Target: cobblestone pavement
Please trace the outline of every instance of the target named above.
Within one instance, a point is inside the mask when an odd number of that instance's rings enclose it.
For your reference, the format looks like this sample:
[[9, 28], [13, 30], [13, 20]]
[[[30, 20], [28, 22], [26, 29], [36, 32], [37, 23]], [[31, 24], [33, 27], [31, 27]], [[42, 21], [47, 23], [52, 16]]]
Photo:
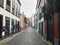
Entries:
[[33, 29], [29, 27], [30, 28], [28, 28], [17, 36], [13, 39], [5, 44], [3, 45], [48, 45], [38, 33], [33, 30], [35, 29]]

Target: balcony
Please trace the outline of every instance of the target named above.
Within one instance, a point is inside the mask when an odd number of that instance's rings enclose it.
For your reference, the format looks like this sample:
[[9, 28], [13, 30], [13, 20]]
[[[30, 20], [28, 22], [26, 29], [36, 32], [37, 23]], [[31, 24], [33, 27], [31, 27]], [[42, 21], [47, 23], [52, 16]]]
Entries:
[[20, 13], [18, 13], [18, 18], [20, 18]]
[[6, 10], [10, 12], [10, 6], [8, 5], [6, 5]]
[[21, 5], [20, 1], [18, 0], [17, 0], [20, 5]]
[[18, 13], [18, 18], [20, 18], [20, 13]]
[[14, 16], [15, 12], [15, 9], [13, 7], [12, 9], [12, 13]]
[[17, 15], [17, 10], [16, 12], [16, 17]]
[[7, 0], [6, 9], [6, 10], [10, 12], [10, 4], [11, 4], [10, 0]]
[[2, 7], [3, 9], [4, 0], [0, 0], [0, 7]]

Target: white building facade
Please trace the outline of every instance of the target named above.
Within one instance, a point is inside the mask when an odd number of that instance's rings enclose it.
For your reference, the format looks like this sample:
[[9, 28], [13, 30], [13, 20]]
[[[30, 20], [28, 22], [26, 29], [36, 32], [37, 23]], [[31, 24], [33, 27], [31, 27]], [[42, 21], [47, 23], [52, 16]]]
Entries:
[[32, 27], [34, 27], [34, 14], [32, 17]]
[[44, 20], [44, 15], [42, 11], [42, 9], [44, 5], [44, 0], [37, 0], [36, 11], [36, 15], [37, 19], [36, 17], [37, 21], [37, 31], [42, 34], [43, 33], [43, 29], [44, 23], [43, 24]]
[[16, 31], [15, 27], [17, 27], [17, 23], [18, 24], [20, 20], [19, 21], [20, 11], [21, 4], [19, 0], [0, 0], [0, 37], [10, 34], [13, 32], [17, 32]]

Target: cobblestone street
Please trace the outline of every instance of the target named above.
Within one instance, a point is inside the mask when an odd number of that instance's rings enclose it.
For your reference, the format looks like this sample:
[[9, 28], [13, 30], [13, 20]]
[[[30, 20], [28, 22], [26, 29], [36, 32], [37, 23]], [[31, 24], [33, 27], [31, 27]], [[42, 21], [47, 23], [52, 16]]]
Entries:
[[16, 37], [5, 44], [3, 45], [50, 45], [45, 41], [44, 40], [40, 35], [39, 33], [38, 35], [38, 33], [33, 30], [35, 29], [33, 29], [29, 27], [30, 28], [28, 28], [17, 36]]

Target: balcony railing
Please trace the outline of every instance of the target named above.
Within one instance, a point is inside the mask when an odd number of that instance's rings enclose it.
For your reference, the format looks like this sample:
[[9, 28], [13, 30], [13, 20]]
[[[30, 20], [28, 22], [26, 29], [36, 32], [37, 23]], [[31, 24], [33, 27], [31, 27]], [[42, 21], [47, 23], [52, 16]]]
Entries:
[[3, 9], [4, 0], [0, 0], [0, 7], [2, 7]]
[[6, 5], [6, 10], [10, 12], [10, 6], [8, 5]]

